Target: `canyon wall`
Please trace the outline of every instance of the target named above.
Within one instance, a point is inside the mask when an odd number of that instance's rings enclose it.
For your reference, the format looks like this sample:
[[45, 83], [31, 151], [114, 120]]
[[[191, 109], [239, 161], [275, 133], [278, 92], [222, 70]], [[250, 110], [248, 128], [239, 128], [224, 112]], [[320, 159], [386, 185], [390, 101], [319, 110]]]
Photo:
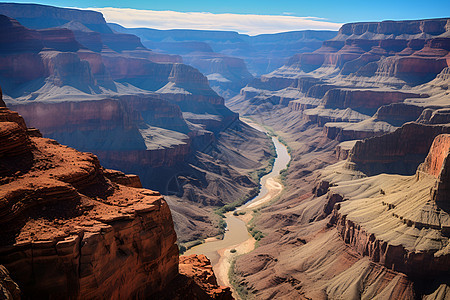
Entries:
[[95, 155], [78, 151], [46, 138], [42, 138], [38, 130], [27, 127], [23, 119], [18, 113], [11, 111], [0, 102], [0, 198], [3, 202], [0, 206], [1, 225], [0, 236], [0, 290], [2, 299], [41, 298], [97, 299], [106, 297], [112, 299], [137, 298], [174, 299], [168, 295], [204, 299], [233, 299], [229, 288], [218, 285], [209, 260], [202, 256], [181, 257], [180, 262], [172, 217], [168, 205], [159, 193], [143, 188], [137, 175], [126, 175], [119, 171], [104, 169]]
[[[450, 98], [448, 92], [449, 18], [426, 20], [370, 22], [343, 24], [337, 36], [323, 43], [321, 48], [312, 52], [295, 54], [284, 66], [249, 83], [239, 94], [226, 102], [231, 109], [272, 127], [291, 148], [291, 166], [283, 175], [285, 193], [269, 207], [260, 209], [253, 225], [265, 236], [255, 251], [236, 260], [234, 280], [243, 297], [269, 298], [273, 297], [327, 299], [331, 298], [446, 299], [450, 294], [447, 272], [450, 265], [448, 246], [449, 209], [448, 204], [448, 146]], [[371, 274], [377, 274], [375, 282]]]
[[159, 30], [147, 28], [125, 28], [117, 24], [108, 24], [114, 31], [134, 34], [140, 37], [144, 45], [156, 52], [174, 54], [182, 56], [184, 63], [194, 66], [207, 76], [211, 86], [218, 94], [227, 99], [239, 94], [239, 90], [252, 80], [254, 76], [258, 76], [274, 70], [284, 64], [288, 58], [299, 51], [305, 52], [314, 50], [320, 47], [322, 41], [334, 37], [337, 32], [329, 31], [300, 31], [275, 34], [265, 34], [254, 36], [249, 36], [235, 32], [192, 30]]
[[1, 143], [1, 169], [2, 227], [0, 253], [0, 260], [26, 297], [55, 297], [91, 299], [100, 297], [121, 298], [150, 296], [166, 287], [178, 274], [178, 249], [170, 211], [167, 204], [159, 193], [148, 190], [120, 185], [108, 179], [97, 158], [93, 154], [79, 152], [48, 139], [28, 135], [23, 119], [3, 106], [0, 113]]
[[[0, 5], [0, 11], [10, 15], [1, 17], [0, 35], [14, 42], [0, 46], [0, 77], [6, 102], [26, 118], [30, 126], [39, 128], [44, 136], [58, 140], [62, 144], [93, 153], [101, 159], [106, 168], [139, 175], [142, 186], [156, 190], [166, 195], [173, 211], [179, 240], [185, 242], [219, 234], [218, 220], [213, 212], [214, 208], [243, 199], [254, 192], [258, 185], [249, 173], [265, 166], [271, 155], [270, 142], [265, 135], [239, 121], [238, 115], [225, 107], [223, 99], [209, 85], [208, 78], [194, 68], [181, 63], [181, 56], [156, 53], [144, 47], [137, 36], [112, 31], [97, 12], [80, 18], [83, 12], [35, 5], [42, 14], [31, 13], [26, 19], [21, 11], [22, 4]], [[50, 14], [60, 25], [49, 28], [44, 18]], [[11, 16], [25, 21], [31, 28], [23, 26]], [[24, 12], [34, 5], [24, 5]], [[251, 140], [252, 146], [245, 146]]]
[[418, 166], [425, 158], [435, 137], [444, 133], [450, 133], [450, 126], [446, 125], [429, 125], [414, 123], [407, 123], [392, 133], [357, 142], [349, 154], [349, 161], [355, 164], [368, 175], [383, 173], [413, 174]]
[[[425, 160], [419, 167], [415, 176], [407, 179], [412, 183], [395, 184], [391, 182], [397, 180], [393, 177], [389, 184], [384, 183], [383, 193], [371, 196], [376, 199], [371, 202], [366, 200], [365, 204], [374, 209], [378, 204], [380, 213], [378, 216], [373, 215], [368, 218], [372, 220], [362, 220], [357, 213], [362, 210], [358, 203], [365, 197], [358, 197], [349, 193], [343, 193], [343, 197], [350, 197], [346, 201], [341, 199], [340, 204], [335, 206], [330, 222], [336, 225], [344, 241], [349, 244], [361, 255], [370, 257], [370, 259], [396, 271], [402, 272], [414, 278], [438, 278], [446, 274], [450, 260], [448, 251], [445, 246], [448, 241], [449, 224], [448, 219], [449, 208], [448, 203], [448, 161], [450, 151], [449, 134], [442, 134], [435, 137]], [[425, 237], [416, 241], [414, 245], [406, 239], [402, 239], [398, 236], [408, 236], [414, 240], [414, 235], [410, 236], [411, 229], [420, 232], [426, 231], [428, 236], [433, 232], [435, 236], [432, 240]], [[331, 188], [331, 193], [342, 193], [343, 189], [337, 184], [336, 188]], [[395, 233], [387, 228], [397, 223], [401, 223]], [[382, 233], [372, 224], [384, 224], [385, 228]], [[403, 191], [391, 191], [392, 186]], [[367, 184], [371, 179], [362, 180]]]

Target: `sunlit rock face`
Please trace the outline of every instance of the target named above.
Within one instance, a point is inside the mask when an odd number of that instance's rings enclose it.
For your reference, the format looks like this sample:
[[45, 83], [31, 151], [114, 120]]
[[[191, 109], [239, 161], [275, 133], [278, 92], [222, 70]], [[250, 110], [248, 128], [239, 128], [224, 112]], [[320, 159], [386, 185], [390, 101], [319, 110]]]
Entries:
[[235, 97], [227, 101], [227, 105], [233, 110], [249, 115], [268, 112], [286, 107], [303, 115], [304, 119], [324, 127], [324, 136], [341, 142], [378, 136], [392, 132], [406, 122], [416, 121], [424, 123], [446, 124], [449, 95], [446, 91], [448, 84], [449, 20], [445, 18], [429, 20], [371, 22], [344, 24], [336, 36], [322, 43], [322, 47], [310, 53], [300, 53], [295, 55], [282, 67], [251, 82]]
[[[218, 234], [217, 221], [213, 214], [213, 207], [231, 203], [255, 192], [258, 185], [249, 175], [253, 170], [264, 167], [271, 155], [270, 143], [265, 135], [238, 120], [238, 115], [224, 106], [224, 99], [211, 88], [207, 77], [194, 67], [182, 63], [182, 56], [157, 53], [146, 48], [135, 35], [115, 32], [108, 27], [100, 13], [37, 5], [1, 4], [0, 11], [8, 16], [3, 18], [5, 25], [0, 28], [0, 34], [9, 39], [12, 31], [16, 33], [14, 45], [2, 45], [4, 49], [0, 56], [0, 78], [7, 105], [26, 117], [29, 125], [40, 128], [43, 135], [80, 150], [92, 152], [99, 157], [106, 168], [139, 175], [142, 186], [156, 190], [166, 195], [174, 214], [179, 240], [185, 242]], [[137, 186], [137, 180], [119, 177], [121, 181]], [[24, 21], [25, 27], [12, 17]], [[235, 61], [238, 70], [243, 66]]]
[[[415, 175], [410, 177], [384, 174], [344, 183], [337, 183], [336, 188], [331, 188], [329, 193], [342, 195], [339, 205], [335, 205], [331, 222], [336, 224], [343, 239], [362, 255], [369, 256], [372, 260], [392, 269], [406, 274], [414, 278], [439, 278], [445, 274], [449, 264], [448, 239], [448, 232], [450, 224], [448, 197], [448, 162], [450, 150], [449, 134], [440, 134], [434, 138], [428, 153], [423, 163], [419, 166]], [[366, 186], [365, 191], [358, 196], [351, 189], [358, 183]], [[369, 215], [366, 208], [379, 213]], [[381, 232], [378, 224], [384, 228]], [[366, 207], [360, 206], [364, 202]]]
[[344, 24], [336, 37], [324, 42], [319, 50], [293, 56], [286, 65], [249, 83], [237, 96], [227, 101], [227, 105], [233, 110], [257, 119], [276, 130], [291, 147], [291, 165], [284, 177], [286, 188], [284, 197], [263, 211], [255, 224], [266, 236], [254, 252], [237, 259], [235, 266], [237, 281], [245, 287], [244, 293], [262, 298], [276, 297], [325, 299], [330, 298], [372, 298], [376, 297], [412, 299], [418, 298], [447, 299], [450, 291], [447, 278], [449, 264], [448, 151], [449, 117], [449, 19], [396, 21]]
[[36, 130], [28, 129], [21, 116], [5, 107], [0, 107], [0, 197], [4, 200], [0, 210], [1, 220], [0, 263], [7, 268], [13, 281], [7, 277], [8, 273], [2, 269], [1, 286], [7, 288], [9, 295], [16, 296], [18, 288], [13, 288], [15, 282], [25, 297], [39, 297], [46, 298], [57, 297], [82, 299], [105, 297], [120, 298], [125, 297], [150, 296], [166, 287], [178, 275], [178, 249], [171, 214], [167, 204], [159, 193], [140, 188], [131, 187], [140, 185], [139, 179], [119, 172], [107, 171], [100, 164], [96, 156], [63, 146], [52, 140], [40, 137]]

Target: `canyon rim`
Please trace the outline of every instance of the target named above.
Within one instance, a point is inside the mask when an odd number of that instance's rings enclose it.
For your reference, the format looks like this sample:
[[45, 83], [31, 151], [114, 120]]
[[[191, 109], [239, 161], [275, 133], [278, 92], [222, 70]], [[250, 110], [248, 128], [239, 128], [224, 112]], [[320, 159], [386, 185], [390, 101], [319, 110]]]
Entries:
[[[192, 24], [176, 28], [154, 28], [122, 24], [105, 10], [69, 8], [38, 4], [0, 3], [0, 299], [450, 299], [450, 17], [439, 17], [340, 23], [300, 17], [307, 26], [330, 26], [256, 35], [229, 30], [189, 29]], [[296, 21], [300, 18], [286, 14], [281, 20]], [[246, 27], [255, 16], [247, 14], [248, 22], [236, 24]], [[224, 17], [216, 12], [217, 23]]]

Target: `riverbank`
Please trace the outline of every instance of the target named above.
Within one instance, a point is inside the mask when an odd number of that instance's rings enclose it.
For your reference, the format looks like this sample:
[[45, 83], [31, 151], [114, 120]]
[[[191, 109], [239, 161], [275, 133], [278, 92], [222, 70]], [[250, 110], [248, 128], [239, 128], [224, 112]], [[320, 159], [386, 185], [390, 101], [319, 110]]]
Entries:
[[[256, 210], [279, 196], [283, 189], [283, 186], [280, 179], [280, 172], [288, 166], [290, 159], [287, 147], [280, 142], [278, 138], [272, 135], [272, 141], [277, 155], [271, 171], [260, 179], [261, 189], [257, 196], [235, 210], [236, 214], [232, 211], [226, 213], [224, 220], [227, 224], [227, 229], [222, 240], [212, 238], [207, 240], [202, 244], [194, 247], [186, 251], [185, 255], [196, 254], [205, 254], [210, 260], [219, 283], [221, 285], [231, 286], [234, 296], [238, 296], [230, 283], [228, 274], [233, 260], [238, 256], [252, 251], [255, 247], [257, 240], [261, 238], [261, 233], [252, 235], [248, 231], [247, 227], [253, 217]], [[263, 132], [270, 133], [262, 126], [245, 118], [246, 123], [254, 128]]]

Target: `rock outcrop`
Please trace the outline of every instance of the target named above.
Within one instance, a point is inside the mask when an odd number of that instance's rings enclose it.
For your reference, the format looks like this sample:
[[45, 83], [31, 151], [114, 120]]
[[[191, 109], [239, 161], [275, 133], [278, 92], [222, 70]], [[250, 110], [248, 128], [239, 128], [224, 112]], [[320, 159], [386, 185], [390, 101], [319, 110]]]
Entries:
[[[320, 48], [322, 41], [335, 37], [336, 31], [315, 31], [311, 30], [287, 32], [276, 34], [264, 34], [253, 36], [228, 31], [184, 30], [161, 30], [146, 28], [125, 28], [117, 24], [108, 24], [115, 31], [134, 34], [140, 37], [144, 45], [151, 49], [155, 49], [165, 53], [170, 53], [182, 55], [185, 61], [198, 58], [197, 55], [204, 55], [201, 64], [207, 62], [212, 58], [217, 57], [218, 52], [225, 60], [233, 59], [236, 62], [244, 60], [247, 66], [245, 69], [238, 68], [246, 72], [247, 67], [250, 73], [258, 76], [270, 72], [283, 65], [291, 56], [300, 51], [305, 52], [311, 51]], [[228, 78], [225, 73], [225, 78]]]
[[[450, 212], [450, 171], [450, 134], [443, 134], [436, 137], [434, 140], [429, 153], [424, 162], [419, 166], [419, 170], [432, 175], [437, 178], [435, 185], [431, 191], [432, 200], [436, 202], [437, 206], [447, 212]], [[446, 228], [447, 232], [450, 229]]]
[[232, 109], [273, 127], [290, 146], [292, 159], [289, 169], [283, 176], [286, 187], [285, 194], [270, 207], [263, 209], [253, 224], [266, 235], [254, 252], [237, 259], [235, 266], [236, 281], [243, 286], [243, 296], [326, 299], [330, 298], [445, 299], [449, 297], [448, 271], [450, 264], [449, 256], [448, 159], [449, 109], [450, 101], [448, 90], [449, 18], [429, 20], [398, 21], [346, 24], [340, 30], [337, 36], [323, 43], [321, 48], [311, 53], [301, 53], [292, 57], [286, 65], [249, 83], [239, 95], [226, 102]]
[[204, 256], [179, 257], [175, 231], [168, 205], [159, 193], [143, 188], [137, 175], [126, 175], [119, 171], [104, 169], [94, 155], [77, 151], [59, 144], [53, 140], [39, 137], [33, 129], [29, 129], [20, 115], [6, 108], [2, 101], [0, 109], [0, 217], [0, 295], [1, 299], [40, 298], [96, 299], [105, 297], [113, 299], [131, 298], [170, 299], [189, 297], [197, 299], [233, 299], [229, 288], [218, 286], [217, 282], [208, 259]]
[[191, 255], [189, 256], [180, 256], [180, 261], [179, 268], [180, 274], [164, 292], [156, 294], [152, 299], [161, 299], [165, 300], [180, 299], [197, 299], [202, 300], [217, 299], [228, 300], [234, 299], [231, 294], [230, 288], [218, 285], [209, 260], [205, 255]]
[[[45, 6], [35, 5], [37, 13], [31, 12], [27, 18], [20, 9], [29, 10], [34, 5], [9, 4], [0, 6], [0, 11], [9, 14], [0, 30], [7, 39], [12, 31], [16, 33], [18, 42], [22, 46], [15, 49], [5, 46], [6, 51], [0, 53], [0, 77], [7, 104], [27, 118], [29, 125], [40, 128], [43, 135], [80, 150], [91, 152], [98, 156], [106, 167], [138, 175], [143, 186], [171, 196], [167, 198], [173, 210], [180, 241], [185, 242], [217, 235], [219, 228], [213, 213], [214, 207], [231, 203], [253, 193], [258, 184], [250, 177], [250, 172], [263, 167], [271, 155], [269, 140], [265, 135], [239, 121], [238, 115], [225, 107], [223, 99], [209, 85], [208, 78], [194, 68], [181, 63], [181, 56], [156, 53], [144, 47], [137, 36], [111, 31], [100, 14], [75, 10], [67, 10]], [[111, 179], [138, 186], [138, 182], [134, 179], [111, 175]], [[50, 21], [42, 19], [51, 15], [56, 27], [46, 28]], [[33, 29], [27, 28], [10, 17], [15, 16]], [[42, 47], [34, 47], [34, 40], [40, 41]], [[33, 43], [26, 44], [28, 37]], [[246, 146], [250, 139], [252, 145]]]
[[[219, 286], [216, 278], [213, 272], [209, 259], [203, 255], [191, 255], [189, 256], [180, 256], [180, 274], [193, 279], [192, 287], [189, 287], [190, 292], [187, 294], [197, 299], [232, 299], [230, 288], [228, 287]], [[182, 297], [186, 295], [183, 291]]]
[[[381, 175], [357, 180], [353, 182], [336, 182], [330, 193], [343, 195], [348, 198], [338, 205], [334, 206], [333, 216], [330, 222], [336, 225], [344, 241], [352, 246], [355, 251], [393, 270], [407, 274], [413, 278], [432, 279], [440, 278], [446, 274], [450, 261], [448, 247], [448, 234], [450, 226], [450, 221], [448, 199], [448, 162], [450, 150], [449, 133], [436, 136], [425, 160], [419, 167], [415, 176], [408, 177]], [[355, 185], [365, 185], [364, 192], [358, 190], [359, 196], [351, 191]], [[378, 212], [368, 215], [367, 209]]]
[[159, 193], [114, 183], [109, 180], [106, 172], [94, 155], [76, 151], [51, 140], [28, 135], [22, 117], [2, 107], [0, 144], [1, 166], [0, 178], [2, 203], [0, 212], [2, 228], [0, 246], [0, 262], [7, 268], [25, 296], [41, 297], [94, 298], [125, 298], [151, 295], [163, 289], [178, 274], [178, 249], [169, 207]]
[[20, 294], [21, 296], [21, 292], [17, 284], [11, 279], [8, 271], [4, 266], [0, 265], [0, 295], [2, 299], [9, 300], [17, 300], [21, 299]]
[[325, 108], [339, 108], [344, 109], [349, 108], [365, 112], [371, 112], [371, 114], [375, 113], [377, 109], [385, 105], [401, 102], [407, 98], [418, 98], [422, 95], [395, 91], [360, 90], [350, 89], [334, 89], [327, 91], [323, 98], [323, 104]]
[[[420, 117], [422, 123], [444, 124], [448, 118], [446, 111], [448, 104], [447, 83], [449, 45], [448, 30], [448, 19], [435, 19], [433, 20], [398, 21], [345, 24], [340, 30], [337, 36], [323, 43], [321, 48], [311, 53], [301, 53], [293, 56], [283, 67], [253, 80], [239, 94], [227, 102], [228, 106], [241, 113], [250, 115], [287, 106], [292, 110], [297, 111], [310, 121], [324, 127], [324, 133], [328, 138], [340, 141], [369, 138], [392, 132], [407, 122], [415, 121]], [[350, 116], [349, 110], [355, 111], [363, 115], [356, 118]], [[360, 124], [343, 124], [348, 122]]]
[[407, 123], [392, 133], [356, 142], [349, 156], [349, 162], [355, 163], [357, 167], [368, 175], [372, 175], [382, 173], [390, 173], [410, 175], [415, 173], [418, 166], [425, 158], [433, 142], [434, 138], [440, 134], [446, 133], [450, 133], [450, 125], [428, 125], [416, 123]]

